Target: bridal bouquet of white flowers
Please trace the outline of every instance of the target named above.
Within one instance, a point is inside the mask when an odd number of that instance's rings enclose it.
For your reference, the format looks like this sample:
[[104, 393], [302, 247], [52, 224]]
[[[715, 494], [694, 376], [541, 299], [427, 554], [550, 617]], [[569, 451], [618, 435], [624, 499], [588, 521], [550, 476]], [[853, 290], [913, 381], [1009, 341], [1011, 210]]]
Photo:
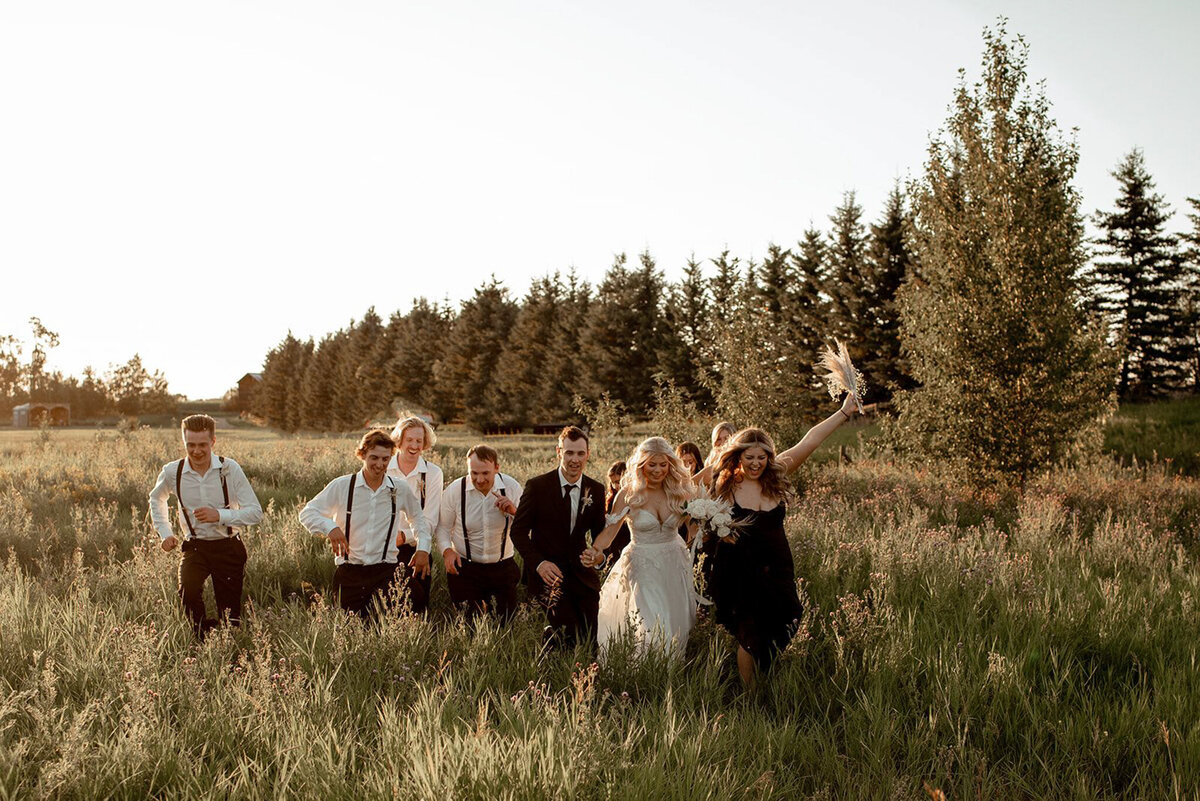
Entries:
[[699, 525], [699, 533], [706, 535], [714, 535], [722, 539], [728, 539], [735, 538], [735, 525], [732, 518], [731, 507], [728, 503], [705, 497], [698, 497], [687, 502], [682, 509], [684, 513]]

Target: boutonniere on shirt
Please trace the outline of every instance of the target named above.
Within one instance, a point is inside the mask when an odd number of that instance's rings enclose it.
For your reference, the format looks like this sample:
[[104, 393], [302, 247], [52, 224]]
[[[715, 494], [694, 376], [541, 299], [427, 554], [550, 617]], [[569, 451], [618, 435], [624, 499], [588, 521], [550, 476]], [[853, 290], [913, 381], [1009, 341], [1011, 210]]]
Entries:
[[398, 489], [395, 484], [389, 486], [389, 490], [390, 500], [396, 502]]
[[218, 468], [218, 475], [222, 478], [227, 478], [230, 466], [227, 462], [222, 462]]
[[589, 490], [585, 490], [580, 503], [579, 510], [578, 510], [580, 514], [586, 510], [591, 504], [593, 499]]
[[426, 473], [419, 473], [419, 492], [421, 496], [424, 496], [426, 489]]

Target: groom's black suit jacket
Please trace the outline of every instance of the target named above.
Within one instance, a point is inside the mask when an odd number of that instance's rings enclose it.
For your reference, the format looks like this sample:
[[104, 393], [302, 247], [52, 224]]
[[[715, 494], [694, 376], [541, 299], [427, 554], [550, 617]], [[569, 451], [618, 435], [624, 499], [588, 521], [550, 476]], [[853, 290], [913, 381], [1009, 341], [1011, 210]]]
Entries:
[[558, 468], [535, 477], [526, 483], [510, 532], [513, 541], [523, 560], [530, 593], [535, 595], [543, 593], [544, 585], [535, 568], [543, 561], [551, 561], [562, 571], [567, 584], [572, 584], [571, 578], [597, 592], [600, 585], [599, 571], [581, 565], [580, 556], [588, 545], [587, 534], [594, 538], [605, 526], [605, 495], [603, 485], [585, 475], [580, 480], [580, 504], [574, 529], [570, 530], [570, 509], [563, 495]]

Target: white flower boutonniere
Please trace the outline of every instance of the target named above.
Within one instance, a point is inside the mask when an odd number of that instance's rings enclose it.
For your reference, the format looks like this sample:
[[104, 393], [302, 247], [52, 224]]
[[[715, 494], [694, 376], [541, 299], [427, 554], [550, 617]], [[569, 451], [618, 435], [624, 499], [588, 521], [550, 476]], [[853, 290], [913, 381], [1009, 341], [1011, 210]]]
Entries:
[[398, 487], [396, 485], [392, 484], [389, 488], [390, 501], [394, 502], [397, 500]]
[[229, 475], [230, 464], [227, 462], [221, 462], [218, 469], [218, 474], [221, 478], [225, 478]]
[[582, 514], [591, 504], [593, 500], [591, 492], [587, 490], [585, 490], [580, 502], [579, 513]]

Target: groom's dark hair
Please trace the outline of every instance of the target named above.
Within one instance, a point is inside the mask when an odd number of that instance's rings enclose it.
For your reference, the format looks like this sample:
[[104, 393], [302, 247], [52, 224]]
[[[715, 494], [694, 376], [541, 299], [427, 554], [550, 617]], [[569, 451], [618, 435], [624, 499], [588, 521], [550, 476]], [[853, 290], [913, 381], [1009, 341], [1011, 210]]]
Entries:
[[582, 439], [587, 443], [590, 449], [590, 440], [587, 433], [582, 429], [576, 426], [571, 425], [563, 428], [558, 435], [558, 444], [561, 446], [564, 442]]

